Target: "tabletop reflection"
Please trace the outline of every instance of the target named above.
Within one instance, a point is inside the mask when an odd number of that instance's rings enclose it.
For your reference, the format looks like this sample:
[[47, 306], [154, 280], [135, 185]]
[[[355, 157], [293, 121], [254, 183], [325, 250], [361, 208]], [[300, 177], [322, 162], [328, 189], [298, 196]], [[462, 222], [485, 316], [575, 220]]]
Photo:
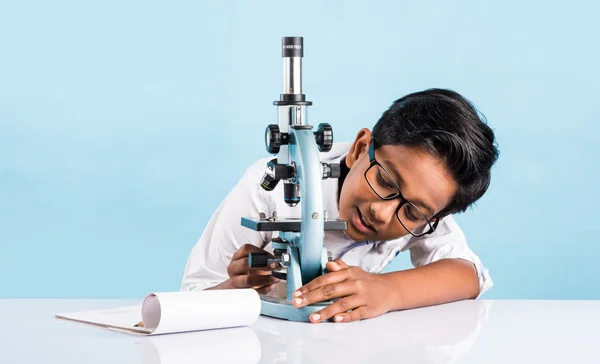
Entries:
[[261, 363], [366, 363], [373, 360], [413, 363], [453, 363], [472, 348], [488, 317], [492, 302], [472, 300], [431, 307], [390, 313], [373, 319], [353, 323], [341, 324], [330, 323], [318, 324], [296, 323], [273, 319], [257, 321], [252, 327], [258, 336], [261, 344]]

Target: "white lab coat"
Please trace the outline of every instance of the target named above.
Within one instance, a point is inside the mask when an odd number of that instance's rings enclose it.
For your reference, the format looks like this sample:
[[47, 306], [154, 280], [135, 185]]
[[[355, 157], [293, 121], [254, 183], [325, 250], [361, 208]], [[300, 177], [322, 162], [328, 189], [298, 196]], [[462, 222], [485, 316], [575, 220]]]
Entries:
[[[259, 160], [249, 167], [243, 176], [213, 214], [200, 238], [192, 250], [187, 263], [181, 287], [183, 291], [201, 290], [218, 284], [229, 278], [226, 269], [234, 253], [244, 244], [251, 244], [272, 252], [271, 238], [277, 236], [278, 232], [259, 232], [240, 226], [241, 217], [258, 217], [262, 211], [269, 217], [275, 210], [280, 217], [300, 217], [300, 204], [293, 208], [284, 203], [282, 182], [273, 191], [267, 192], [261, 188], [259, 182], [265, 170], [266, 164], [273, 156]], [[464, 234], [452, 216], [447, 216], [440, 221], [434, 233], [418, 238], [408, 234], [398, 239], [387, 241], [354, 242], [341, 231], [325, 231], [324, 245], [331, 252], [334, 260], [340, 258], [351, 266], [359, 266], [368, 272], [379, 273], [401, 252], [409, 250], [413, 266], [419, 267], [444, 258], [459, 258], [472, 262], [477, 271], [479, 281], [480, 295], [494, 286], [487, 270], [482, 264], [478, 256], [474, 254], [468, 246]], [[338, 179], [323, 179], [324, 206], [329, 218], [339, 218], [339, 213], [337, 205]], [[338, 163], [348, 154], [351, 143], [335, 143], [330, 152], [320, 154], [321, 162]], [[274, 291], [284, 295], [286, 282], [282, 281]]]

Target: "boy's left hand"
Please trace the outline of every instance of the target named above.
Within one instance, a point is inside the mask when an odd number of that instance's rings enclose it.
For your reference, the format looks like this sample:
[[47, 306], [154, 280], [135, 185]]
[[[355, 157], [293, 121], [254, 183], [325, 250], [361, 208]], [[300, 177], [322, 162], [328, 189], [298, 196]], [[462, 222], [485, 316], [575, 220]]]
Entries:
[[334, 303], [321, 310], [311, 314], [310, 321], [314, 323], [325, 321], [333, 317], [335, 322], [349, 322], [378, 316], [390, 311], [390, 287], [386, 283], [385, 276], [369, 273], [358, 267], [354, 266], [350, 267], [340, 259], [327, 263], [326, 267], [329, 273], [319, 277], [297, 290], [293, 302], [294, 307], [303, 307], [314, 303], [337, 298], [341, 298]]

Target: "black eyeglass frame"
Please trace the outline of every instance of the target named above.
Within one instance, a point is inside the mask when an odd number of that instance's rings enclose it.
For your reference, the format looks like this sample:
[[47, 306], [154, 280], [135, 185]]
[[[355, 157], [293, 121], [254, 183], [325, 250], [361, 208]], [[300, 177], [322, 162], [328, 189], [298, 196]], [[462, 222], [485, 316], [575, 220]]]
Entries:
[[[417, 206], [403, 197], [399, 185], [388, 171], [376, 160], [374, 152], [375, 148], [374, 147], [375, 142], [372, 138], [368, 152], [370, 161], [370, 165], [365, 172], [364, 175], [366, 181], [369, 186], [377, 196], [383, 200], [391, 200], [399, 198], [401, 202], [395, 212], [395, 216], [404, 228], [408, 232], [415, 237], [420, 237], [434, 232], [439, 222], [440, 218], [434, 214], [435, 222], [432, 224], [430, 220], [426, 216]], [[383, 197], [376, 191], [367, 178], [367, 174], [373, 166], [378, 166], [384, 170], [389, 175], [393, 182], [398, 193], [395, 195]], [[398, 215], [399, 210], [406, 204], [409, 204], [419, 212], [424, 217], [429, 228], [429, 230], [420, 234], [414, 234], [411, 230], [407, 228]]]

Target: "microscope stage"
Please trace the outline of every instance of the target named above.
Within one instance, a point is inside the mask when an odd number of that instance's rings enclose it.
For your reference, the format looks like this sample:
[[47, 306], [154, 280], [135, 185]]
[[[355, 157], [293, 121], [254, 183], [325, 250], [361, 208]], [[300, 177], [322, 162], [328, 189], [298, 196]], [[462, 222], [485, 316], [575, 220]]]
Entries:
[[[279, 217], [275, 219], [269, 218], [253, 218], [243, 217], [241, 221], [242, 226], [258, 231], [281, 231], [300, 232], [301, 228], [301, 218], [287, 218]], [[324, 221], [324, 231], [339, 230], [347, 230], [347, 222], [342, 220], [334, 219], [329, 219]]]

